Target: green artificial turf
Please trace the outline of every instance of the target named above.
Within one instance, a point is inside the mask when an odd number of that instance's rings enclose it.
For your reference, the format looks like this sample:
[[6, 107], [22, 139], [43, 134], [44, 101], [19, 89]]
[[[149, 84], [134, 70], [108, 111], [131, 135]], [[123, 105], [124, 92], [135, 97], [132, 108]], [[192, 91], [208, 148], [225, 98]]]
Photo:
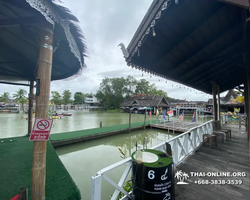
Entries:
[[[16, 195], [21, 187], [28, 187], [29, 193], [29, 199], [31, 199], [31, 178], [32, 164], [33, 146], [33, 142], [29, 141], [29, 137], [17, 137], [13, 138], [0, 139], [0, 200], [8, 200]], [[81, 198], [80, 192], [66, 169], [57, 155], [55, 151], [50, 142], [48, 142], [47, 149], [46, 181], [46, 200], [80, 200]]]
[[[75, 138], [79, 137], [88, 136], [92, 135], [105, 133], [115, 131], [121, 130], [128, 129], [129, 125], [127, 124], [122, 124], [120, 125], [110, 126], [98, 128], [88, 129], [76, 131], [59, 133], [50, 135], [50, 140], [54, 141], [59, 140], [63, 140]], [[143, 122], [139, 122], [135, 123], [131, 123], [131, 128], [133, 128], [143, 126]], [[152, 121], [148, 121], [147, 120], [146, 125], [148, 125], [151, 123], [155, 123]]]

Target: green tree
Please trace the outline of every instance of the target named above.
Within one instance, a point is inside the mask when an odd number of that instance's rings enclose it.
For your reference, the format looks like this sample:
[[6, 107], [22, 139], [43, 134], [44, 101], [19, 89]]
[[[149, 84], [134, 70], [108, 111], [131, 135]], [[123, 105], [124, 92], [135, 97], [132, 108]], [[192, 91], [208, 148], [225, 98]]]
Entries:
[[99, 89], [96, 94], [96, 98], [108, 109], [117, 108], [119, 108], [120, 105], [125, 98], [128, 92], [127, 83], [126, 79], [122, 78], [105, 78], [100, 85]]
[[163, 96], [169, 99], [170, 98], [166, 95], [168, 94], [162, 90], [157, 90], [157, 88], [155, 84], [150, 84], [147, 80], [143, 79], [142, 79], [138, 81], [133, 77], [131, 76], [126, 77], [128, 78], [107, 78], [103, 79], [97, 92], [95, 96], [103, 105], [105, 107], [108, 109], [117, 108], [119, 108], [120, 104], [124, 101], [124, 99], [129, 97], [135, 94], [143, 94], [141, 93], [148, 94], [162, 96]]
[[8, 92], [4, 92], [3, 95], [0, 96], [0, 102], [8, 103], [9, 97], [9, 93]]
[[126, 96], [125, 97], [127, 98], [135, 94], [135, 91], [137, 84], [138, 81], [133, 77], [129, 75], [126, 79], [126, 86], [124, 90]]
[[64, 105], [72, 103], [72, 100], [70, 99], [71, 97], [71, 92], [68, 90], [64, 90], [62, 96], [62, 101]]
[[140, 79], [142, 80], [138, 81], [135, 89], [135, 94], [143, 94], [141, 93], [147, 94], [149, 93], [151, 88], [150, 85], [149, 81], [148, 81], [144, 79]]
[[22, 106], [22, 111], [24, 111], [24, 104], [28, 102], [28, 100], [26, 96], [27, 93], [28, 92], [23, 89], [19, 89], [13, 96], [13, 98], [16, 102], [21, 104]]
[[81, 104], [85, 101], [84, 100], [85, 95], [81, 92], [76, 92], [74, 95], [74, 104]]
[[61, 105], [62, 103], [62, 98], [59, 92], [55, 91], [51, 91], [52, 97], [51, 101], [55, 104], [57, 105]]

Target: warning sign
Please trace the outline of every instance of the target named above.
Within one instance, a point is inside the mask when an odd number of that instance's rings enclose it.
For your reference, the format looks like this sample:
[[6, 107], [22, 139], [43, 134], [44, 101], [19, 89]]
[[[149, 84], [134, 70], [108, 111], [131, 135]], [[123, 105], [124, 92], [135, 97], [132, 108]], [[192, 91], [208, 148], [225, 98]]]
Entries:
[[44, 141], [48, 140], [50, 133], [53, 122], [53, 119], [49, 119], [35, 118], [35, 120], [32, 132], [30, 136], [30, 140], [33, 141]]

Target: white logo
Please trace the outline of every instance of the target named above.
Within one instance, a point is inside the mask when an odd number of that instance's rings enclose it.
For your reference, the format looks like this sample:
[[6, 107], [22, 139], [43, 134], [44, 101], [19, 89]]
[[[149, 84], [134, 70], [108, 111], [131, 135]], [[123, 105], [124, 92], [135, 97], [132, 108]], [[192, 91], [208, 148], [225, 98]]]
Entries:
[[183, 181], [186, 180], [190, 177], [189, 176], [187, 173], [183, 172], [181, 171], [183, 170], [180, 170], [175, 173], [175, 177], [178, 181], [177, 184], [190, 184]]
[[168, 168], [166, 168], [165, 173], [165, 174], [161, 176], [161, 180], [165, 180], [169, 177], [167, 175], [168, 173]]
[[170, 193], [166, 193], [165, 195], [166, 195], [163, 200], [170, 200], [171, 198], [171, 197]]

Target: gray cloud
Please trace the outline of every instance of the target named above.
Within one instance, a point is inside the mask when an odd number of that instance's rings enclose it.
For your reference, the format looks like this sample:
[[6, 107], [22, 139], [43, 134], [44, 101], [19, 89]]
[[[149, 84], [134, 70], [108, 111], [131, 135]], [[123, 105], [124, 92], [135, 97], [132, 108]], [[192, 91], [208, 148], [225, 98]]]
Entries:
[[[88, 48], [88, 52], [89, 58], [86, 59], [87, 69], [84, 70], [82, 74], [76, 78], [71, 80], [55, 81], [51, 83], [51, 91], [58, 91], [61, 93], [68, 88], [74, 95], [75, 92], [80, 91], [87, 93], [91, 92], [95, 93], [104, 77], [126, 77], [130, 74], [138, 80], [144, 78], [151, 83], [155, 83], [158, 88], [167, 92], [169, 96], [176, 98], [192, 100], [207, 100], [208, 97], [185, 89], [176, 87], [176, 82], [172, 88], [172, 82], [165, 82], [165, 80], [154, 77], [150, 78], [150, 74], [143, 73], [135, 69], [129, 68], [126, 64], [118, 44], [122, 42], [127, 46], [132, 38], [147, 10], [152, 2], [152, 0], [143, 0], [139, 1], [131, 0], [90, 0], [86, 1], [78, 0], [64, 0], [64, 5], [69, 8], [80, 21], [80, 25], [84, 34]], [[29, 87], [23, 87], [4, 85], [2, 84], [0, 88], [0, 94], [6, 91], [13, 93], [19, 88], [23, 88], [28, 91]]]

